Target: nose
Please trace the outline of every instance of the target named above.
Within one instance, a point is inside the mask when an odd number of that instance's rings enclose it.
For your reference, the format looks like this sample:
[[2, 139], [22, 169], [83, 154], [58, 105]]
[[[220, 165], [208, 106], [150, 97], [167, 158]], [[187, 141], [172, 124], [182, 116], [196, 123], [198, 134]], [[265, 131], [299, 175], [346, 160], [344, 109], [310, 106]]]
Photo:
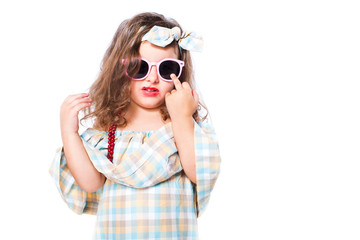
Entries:
[[158, 82], [159, 81], [157, 71], [156, 66], [152, 66], [150, 70], [150, 72], [147, 78], [145, 79], [148, 81], [154, 82]]

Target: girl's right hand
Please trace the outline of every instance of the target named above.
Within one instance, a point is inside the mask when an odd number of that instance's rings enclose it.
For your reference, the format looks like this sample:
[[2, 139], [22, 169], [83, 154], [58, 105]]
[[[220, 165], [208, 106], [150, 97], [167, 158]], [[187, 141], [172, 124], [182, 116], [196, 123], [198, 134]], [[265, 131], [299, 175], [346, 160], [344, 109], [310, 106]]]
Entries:
[[76, 133], [77, 135], [79, 128], [79, 121], [78, 117], [79, 111], [91, 105], [91, 99], [88, 98], [89, 94], [87, 93], [81, 93], [79, 94], [71, 95], [66, 98], [61, 106], [60, 114], [60, 118], [61, 132], [63, 134], [72, 133]]

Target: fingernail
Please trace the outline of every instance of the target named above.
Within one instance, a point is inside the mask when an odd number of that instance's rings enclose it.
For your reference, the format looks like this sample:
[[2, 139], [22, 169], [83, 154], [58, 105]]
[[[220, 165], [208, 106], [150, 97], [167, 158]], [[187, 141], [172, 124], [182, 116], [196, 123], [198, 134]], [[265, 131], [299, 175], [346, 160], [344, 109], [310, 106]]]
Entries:
[[170, 76], [172, 78], [176, 77], [176, 75], [172, 73]]

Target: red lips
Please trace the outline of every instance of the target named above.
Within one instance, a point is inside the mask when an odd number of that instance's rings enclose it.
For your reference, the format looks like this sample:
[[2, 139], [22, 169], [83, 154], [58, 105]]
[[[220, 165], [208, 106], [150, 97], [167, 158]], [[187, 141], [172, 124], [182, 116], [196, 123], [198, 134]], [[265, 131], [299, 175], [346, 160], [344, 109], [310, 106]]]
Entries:
[[153, 87], [143, 87], [142, 90], [143, 96], [148, 97], [155, 97], [159, 95], [160, 93], [158, 89]]
[[158, 92], [160, 91], [156, 88], [150, 87], [143, 87], [142, 90], [150, 90]]

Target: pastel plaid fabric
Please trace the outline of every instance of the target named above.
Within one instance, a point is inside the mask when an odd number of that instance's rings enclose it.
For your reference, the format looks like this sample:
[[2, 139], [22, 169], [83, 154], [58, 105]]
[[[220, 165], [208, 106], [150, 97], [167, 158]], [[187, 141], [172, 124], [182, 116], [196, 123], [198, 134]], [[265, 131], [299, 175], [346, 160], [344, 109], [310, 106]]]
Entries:
[[198, 239], [197, 228], [197, 219], [208, 205], [210, 194], [214, 186], [220, 171], [220, 155], [215, 133], [210, 124], [203, 122], [194, 122], [194, 132], [196, 163], [197, 184], [193, 184], [187, 177], [182, 169], [175, 143], [170, 122], [156, 131], [141, 132], [137, 131], [115, 131], [114, 164], [107, 159], [107, 148], [108, 140], [106, 132], [88, 129], [81, 136], [86, 150], [92, 162], [97, 170], [105, 175], [107, 179], [103, 187], [94, 193], [87, 193], [79, 187], [69, 171], [62, 149], [58, 149], [50, 169], [50, 173], [63, 199], [72, 210], [77, 213], [96, 214], [97, 218], [94, 235], [94, 239], [188, 239]]
[[154, 26], [143, 36], [142, 41], [148, 41], [158, 46], [164, 47], [168, 45], [175, 40], [179, 42], [179, 46], [183, 49], [191, 51], [201, 51], [203, 47], [203, 38], [199, 35], [193, 32], [185, 32], [181, 37], [181, 31], [179, 27], [175, 27], [171, 29], [159, 26]]

